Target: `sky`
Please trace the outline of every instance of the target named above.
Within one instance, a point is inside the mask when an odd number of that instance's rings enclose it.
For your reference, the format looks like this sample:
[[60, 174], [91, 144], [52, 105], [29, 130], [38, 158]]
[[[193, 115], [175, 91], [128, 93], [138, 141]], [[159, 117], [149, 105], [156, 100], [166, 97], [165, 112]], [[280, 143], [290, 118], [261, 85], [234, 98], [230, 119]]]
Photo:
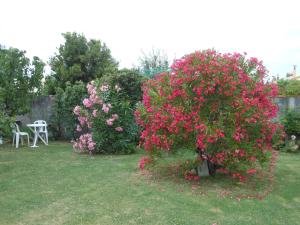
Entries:
[[292, 0], [183, 0], [81, 0], [0, 0], [0, 44], [5, 46], [18, 48], [27, 52], [27, 57], [37, 56], [46, 61], [57, 52], [58, 47], [65, 41], [60, 34], [67, 32], [75, 32], [82, 33], [89, 39], [101, 39], [111, 50], [112, 56], [119, 62], [120, 68], [129, 68], [138, 64], [138, 59], [142, 56], [142, 52], [148, 53], [153, 49], [159, 49], [167, 54], [170, 61], [198, 50], [213, 48], [221, 52], [247, 52], [249, 57], [256, 57], [263, 61], [271, 76], [279, 74], [281, 78], [292, 70], [293, 64], [298, 66], [298, 74], [300, 74], [300, 1]]

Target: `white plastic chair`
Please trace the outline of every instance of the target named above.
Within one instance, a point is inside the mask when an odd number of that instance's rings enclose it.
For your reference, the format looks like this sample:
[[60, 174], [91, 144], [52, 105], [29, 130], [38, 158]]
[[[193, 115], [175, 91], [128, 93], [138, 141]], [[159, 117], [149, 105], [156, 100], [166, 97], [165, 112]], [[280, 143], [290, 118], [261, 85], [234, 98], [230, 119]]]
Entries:
[[[47, 125], [46, 121], [42, 120], [37, 120], [33, 123], [36, 124], [45, 124], [45, 126], [41, 127], [35, 128], [35, 131], [39, 133], [39, 134], [43, 134], [45, 136], [45, 140], [48, 145], [48, 136]], [[39, 130], [36, 130], [37, 129]]]
[[27, 136], [28, 144], [29, 147], [29, 134], [26, 132], [21, 132], [18, 125], [15, 122], [14, 127], [12, 131], [13, 133], [13, 140], [12, 144], [13, 146], [15, 142], [16, 146], [17, 149], [19, 146], [19, 142], [21, 138], [21, 143], [23, 146], [23, 136]]

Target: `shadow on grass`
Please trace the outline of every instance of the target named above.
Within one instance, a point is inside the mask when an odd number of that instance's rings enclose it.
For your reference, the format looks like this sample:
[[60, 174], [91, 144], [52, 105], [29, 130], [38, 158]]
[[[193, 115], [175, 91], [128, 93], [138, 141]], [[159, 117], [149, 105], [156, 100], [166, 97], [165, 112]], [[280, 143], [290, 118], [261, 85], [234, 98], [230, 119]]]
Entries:
[[240, 182], [234, 179], [229, 175], [218, 173], [214, 176], [205, 177], [201, 177], [199, 181], [188, 181], [183, 178], [183, 175], [178, 172], [178, 164], [161, 164], [140, 172], [138, 176], [144, 177], [149, 184], [156, 184], [160, 189], [168, 184], [180, 192], [191, 192], [196, 195], [216, 195], [221, 198], [233, 198], [239, 200], [244, 198], [249, 199], [256, 199], [263, 200], [273, 190], [275, 168], [279, 153], [274, 150], [271, 159], [266, 167], [258, 169], [257, 174], [248, 177], [245, 182]]

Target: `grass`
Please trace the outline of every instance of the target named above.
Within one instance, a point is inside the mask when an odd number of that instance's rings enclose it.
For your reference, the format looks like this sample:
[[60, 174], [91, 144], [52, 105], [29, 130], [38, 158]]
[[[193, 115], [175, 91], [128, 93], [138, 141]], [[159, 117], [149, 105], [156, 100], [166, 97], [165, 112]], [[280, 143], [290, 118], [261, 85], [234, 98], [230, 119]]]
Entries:
[[[138, 170], [137, 163], [142, 154], [113, 156], [100, 156], [91, 157], [87, 155], [77, 154], [73, 152], [70, 144], [55, 142], [46, 147], [41, 145], [35, 149], [24, 147], [17, 150], [7, 146], [0, 146], [0, 224], [6, 225], [15, 224], [28, 224], [32, 225], [47, 224], [82, 224], [86, 225], [91, 224], [107, 225], [114, 224], [124, 224], [199, 225], [210, 225], [214, 223], [221, 225], [282, 224], [291, 225], [300, 224], [300, 155], [281, 153], [276, 168], [273, 189], [269, 195], [262, 200], [244, 198], [236, 199], [234, 193], [250, 192], [247, 186], [230, 182], [223, 178], [205, 179], [197, 186], [181, 182], [177, 183], [170, 179], [164, 180], [158, 180], [154, 177], [145, 176]], [[233, 194], [222, 197], [222, 192], [234, 190]]]

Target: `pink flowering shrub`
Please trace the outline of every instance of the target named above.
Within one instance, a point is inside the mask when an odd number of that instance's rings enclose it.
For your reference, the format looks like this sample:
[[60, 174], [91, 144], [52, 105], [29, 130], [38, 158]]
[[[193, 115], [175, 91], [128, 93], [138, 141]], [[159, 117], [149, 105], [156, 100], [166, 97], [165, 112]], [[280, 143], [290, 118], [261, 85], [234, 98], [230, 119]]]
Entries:
[[188, 55], [174, 62], [170, 72], [157, 75], [155, 79], [148, 81], [143, 88], [143, 102], [135, 112], [137, 122], [145, 129], [141, 134], [141, 144], [149, 154], [158, 153], [162, 150], [171, 152], [177, 148], [186, 146], [197, 151], [203, 159], [207, 159], [221, 167], [223, 172], [241, 180], [245, 180], [245, 176], [256, 173], [256, 165], [267, 161], [271, 151], [271, 144], [272, 138], [279, 126], [270, 120], [275, 117], [277, 112], [277, 106], [273, 103], [273, 99], [277, 94], [277, 85], [264, 82], [267, 71], [260, 61], [255, 58], [246, 59], [245, 55], [236, 53], [230, 54], [222, 54], [212, 50], [206, 50]]
[[122, 88], [118, 86], [112, 88], [108, 85], [94, 82], [87, 84], [87, 91], [89, 96], [82, 101], [83, 106], [75, 106], [73, 113], [77, 116], [78, 122], [76, 129], [76, 131], [82, 135], [74, 142], [73, 147], [82, 151], [105, 153], [130, 153], [134, 151], [135, 147], [134, 141], [137, 135], [137, 126], [134, 120], [133, 112], [128, 101], [118, 94]]

